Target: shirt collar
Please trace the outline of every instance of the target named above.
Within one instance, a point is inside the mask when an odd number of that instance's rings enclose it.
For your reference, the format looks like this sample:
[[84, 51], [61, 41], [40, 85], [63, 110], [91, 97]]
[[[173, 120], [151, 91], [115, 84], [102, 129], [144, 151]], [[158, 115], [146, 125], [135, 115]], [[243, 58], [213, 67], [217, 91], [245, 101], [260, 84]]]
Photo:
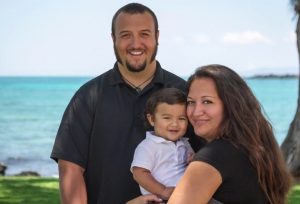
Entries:
[[[146, 138], [151, 140], [157, 143], [173, 143], [173, 141], [170, 141], [163, 138], [155, 135], [153, 131], [147, 131], [146, 134]], [[182, 137], [176, 142], [180, 142], [178, 144], [184, 141], [188, 141], [188, 138], [184, 137]]]
[[172, 142], [170, 141], [169, 141], [161, 137], [155, 135], [153, 131], [147, 131], [146, 134], [146, 138], [151, 140], [157, 143]]
[[[111, 71], [110, 84], [113, 85], [125, 83], [123, 79], [122, 78], [121, 74], [118, 67], [118, 63], [116, 62], [114, 65], [113, 69]], [[162, 68], [159, 62], [157, 60], [156, 63], [156, 68], [153, 80], [152, 79], [151, 83], [155, 83], [164, 84], [164, 73]]]

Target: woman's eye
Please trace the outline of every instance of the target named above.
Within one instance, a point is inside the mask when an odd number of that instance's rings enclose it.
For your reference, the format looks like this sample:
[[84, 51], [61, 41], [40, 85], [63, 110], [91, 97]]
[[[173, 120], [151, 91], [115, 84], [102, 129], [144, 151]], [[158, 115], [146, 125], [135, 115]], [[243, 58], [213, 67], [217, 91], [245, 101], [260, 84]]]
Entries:
[[204, 104], [211, 104], [212, 102], [208, 100], [204, 100], [203, 103]]
[[191, 105], [195, 103], [194, 101], [187, 101], [187, 105]]

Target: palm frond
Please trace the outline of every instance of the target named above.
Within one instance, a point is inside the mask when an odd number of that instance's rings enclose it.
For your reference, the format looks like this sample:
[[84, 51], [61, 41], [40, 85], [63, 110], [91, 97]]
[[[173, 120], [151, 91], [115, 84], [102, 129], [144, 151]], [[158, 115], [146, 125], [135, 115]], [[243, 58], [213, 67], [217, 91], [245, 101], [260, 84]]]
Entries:
[[300, 13], [300, 0], [290, 0], [290, 3], [292, 7], [293, 7], [296, 14], [299, 15]]

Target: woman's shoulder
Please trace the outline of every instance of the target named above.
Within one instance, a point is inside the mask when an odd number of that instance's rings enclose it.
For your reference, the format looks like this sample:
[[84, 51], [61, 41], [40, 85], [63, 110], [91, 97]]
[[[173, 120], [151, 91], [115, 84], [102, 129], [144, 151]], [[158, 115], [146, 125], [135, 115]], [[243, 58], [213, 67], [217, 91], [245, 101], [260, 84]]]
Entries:
[[196, 154], [194, 158], [194, 161], [201, 161], [209, 164], [216, 168], [222, 175], [223, 178], [227, 176], [232, 174], [232, 172], [234, 172], [240, 167], [250, 166], [250, 164], [246, 154], [242, 151], [242, 149], [235, 145], [231, 142], [227, 140], [223, 139], [217, 139], [208, 144], [199, 150]]
[[241, 150], [237, 148], [234, 144], [227, 140], [223, 139], [217, 139], [207, 144], [203, 147], [195, 154], [194, 161], [202, 161], [210, 164], [217, 167], [218, 166], [222, 166], [225, 164], [233, 163], [237, 162], [234, 160], [239, 160], [239, 159], [243, 154]]
[[230, 154], [239, 152], [238, 148], [231, 142], [227, 140], [220, 138], [221, 139], [217, 139], [209, 143], [208, 143], [203, 147], [199, 150], [197, 154], [202, 155], [211, 155], [218, 154], [216, 155], [225, 154]]

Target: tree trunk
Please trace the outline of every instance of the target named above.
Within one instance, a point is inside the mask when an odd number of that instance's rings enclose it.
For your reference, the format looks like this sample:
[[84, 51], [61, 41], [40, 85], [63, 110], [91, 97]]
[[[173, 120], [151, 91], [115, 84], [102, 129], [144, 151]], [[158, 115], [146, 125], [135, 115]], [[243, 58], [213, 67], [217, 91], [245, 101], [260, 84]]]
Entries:
[[[290, 125], [289, 130], [287, 136], [281, 146], [282, 151], [288, 167], [290, 171], [294, 176], [299, 178], [300, 176], [300, 82], [298, 82], [298, 100], [296, 113], [294, 118], [291, 124]], [[300, 24], [299, 17], [298, 17], [296, 30], [297, 38], [297, 45], [299, 60], [300, 58]]]

